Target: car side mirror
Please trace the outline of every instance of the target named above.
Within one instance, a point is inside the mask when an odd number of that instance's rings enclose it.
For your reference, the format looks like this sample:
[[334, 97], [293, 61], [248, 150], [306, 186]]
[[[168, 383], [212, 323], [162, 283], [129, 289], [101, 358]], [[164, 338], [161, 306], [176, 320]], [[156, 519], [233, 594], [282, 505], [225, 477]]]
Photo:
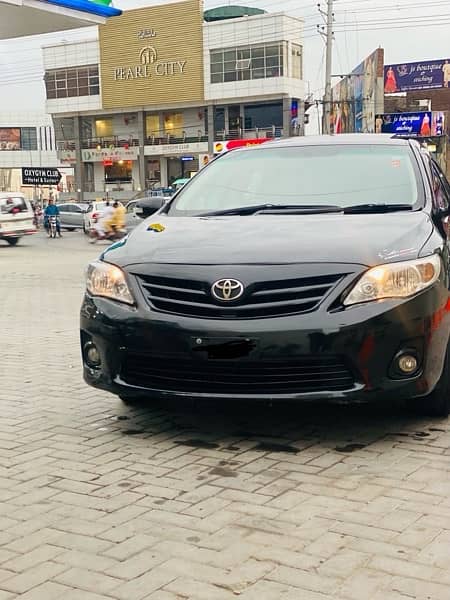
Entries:
[[144, 219], [150, 216], [162, 208], [166, 203], [167, 199], [163, 197], [148, 197], [150, 198], [143, 199], [137, 202], [135, 212], [138, 216]]

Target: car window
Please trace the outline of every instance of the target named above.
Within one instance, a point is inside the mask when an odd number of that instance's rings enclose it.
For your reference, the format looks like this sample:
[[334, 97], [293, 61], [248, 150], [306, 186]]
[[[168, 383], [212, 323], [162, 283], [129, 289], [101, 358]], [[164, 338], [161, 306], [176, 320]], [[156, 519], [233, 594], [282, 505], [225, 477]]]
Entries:
[[438, 164], [433, 161], [431, 165], [432, 176], [434, 197], [433, 198], [434, 208], [438, 210], [448, 210], [450, 206], [450, 192], [449, 185], [443, 173]]
[[201, 171], [180, 190], [176, 199], [170, 207], [169, 213], [197, 214], [205, 211], [236, 208], [264, 203], [277, 204], [350, 206], [361, 204], [406, 204], [414, 206], [418, 200], [417, 178], [411, 150], [408, 146], [375, 144], [371, 145], [328, 145], [277, 147], [270, 148], [270, 141], [265, 148], [233, 151], [219, 158]]
[[127, 213], [129, 214], [133, 213], [136, 207], [136, 202], [132, 202], [127, 205]]
[[77, 213], [81, 213], [82, 211], [80, 207], [76, 205], [73, 205], [71, 211], [72, 212]]
[[28, 211], [28, 207], [24, 198], [19, 196], [13, 196], [6, 198], [0, 198], [0, 213], [5, 214], [19, 212], [23, 212]]
[[60, 213], [61, 212], [68, 212], [68, 205], [57, 205], [57, 207]]

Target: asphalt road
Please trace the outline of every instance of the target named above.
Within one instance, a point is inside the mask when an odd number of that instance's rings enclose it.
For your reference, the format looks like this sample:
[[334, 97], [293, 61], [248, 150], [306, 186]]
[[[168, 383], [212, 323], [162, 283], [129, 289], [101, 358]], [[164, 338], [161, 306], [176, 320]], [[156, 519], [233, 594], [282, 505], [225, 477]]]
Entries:
[[239, 597], [245, 600], [363, 600], [450, 599], [450, 421], [418, 418], [397, 407], [362, 407], [192, 403], [146, 403], [129, 409], [113, 396], [87, 387], [82, 380], [78, 336], [78, 313], [84, 286], [84, 268], [100, 252], [100, 246], [90, 246], [82, 234], [74, 232], [52, 241], [40, 234], [24, 240], [15, 249], [0, 243], [0, 599], [123, 600], [223, 600]]

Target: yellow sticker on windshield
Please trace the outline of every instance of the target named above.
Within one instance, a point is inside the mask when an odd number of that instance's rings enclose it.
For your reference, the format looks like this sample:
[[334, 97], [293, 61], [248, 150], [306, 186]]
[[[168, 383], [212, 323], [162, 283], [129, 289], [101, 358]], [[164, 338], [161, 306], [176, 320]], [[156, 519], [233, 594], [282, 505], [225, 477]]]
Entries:
[[165, 230], [165, 228], [162, 224], [156, 223], [152, 224], [150, 224], [147, 229], [148, 231], [161, 232]]

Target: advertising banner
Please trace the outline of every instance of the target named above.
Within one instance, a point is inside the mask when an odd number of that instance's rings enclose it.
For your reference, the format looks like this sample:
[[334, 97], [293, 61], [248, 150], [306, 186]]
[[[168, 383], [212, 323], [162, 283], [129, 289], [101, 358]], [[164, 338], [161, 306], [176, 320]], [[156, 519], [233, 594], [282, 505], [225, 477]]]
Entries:
[[384, 106], [384, 96], [382, 87], [383, 81], [383, 71], [384, 51], [380, 47], [370, 55], [353, 70], [351, 74], [343, 78], [332, 90], [332, 100], [331, 115], [334, 133], [351, 133], [356, 132], [373, 133], [375, 129], [375, 114], [383, 110]]
[[20, 128], [0, 128], [0, 150], [21, 150], [21, 143]]
[[450, 88], [450, 58], [446, 59], [439, 59], [431, 61], [417, 62], [400, 64], [388, 65], [384, 67], [384, 89], [385, 93], [391, 93], [440, 88]]
[[444, 114], [441, 112], [410, 112], [408, 113], [400, 113], [380, 114], [376, 116], [376, 133], [382, 133], [417, 136], [418, 137], [430, 137], [444, 135]]

